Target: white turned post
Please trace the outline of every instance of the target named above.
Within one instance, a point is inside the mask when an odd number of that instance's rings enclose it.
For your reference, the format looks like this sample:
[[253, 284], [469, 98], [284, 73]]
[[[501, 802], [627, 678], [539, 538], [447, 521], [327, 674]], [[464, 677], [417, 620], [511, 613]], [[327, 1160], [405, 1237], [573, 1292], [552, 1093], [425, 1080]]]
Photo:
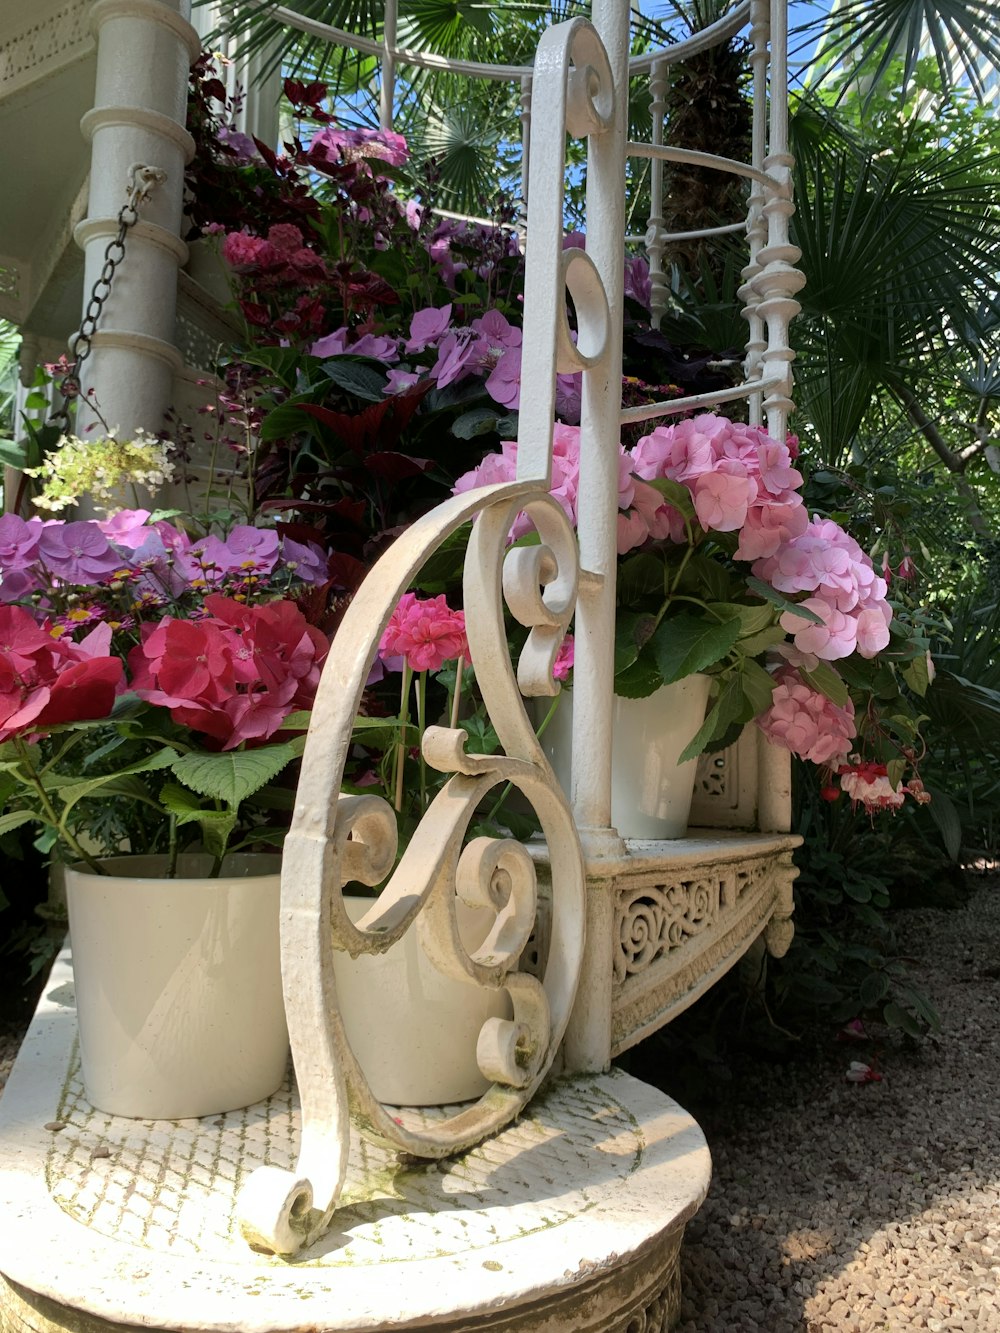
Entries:
[[776, 185], [766, 188], [767, 201], [762, 208], [767, 224], [767, 243], [757, 256], [762, 271], [751, 282], [760, 299], [756, 312], [766, 322], [767, 346], [762, 355], [764, 379], [775, 379], [764, 401], [768, 432], [774, 439], [785, 440], [788, 415], [794, 406], [791, 396], [793, 352], [788, 343], [789, 322], [801, 309], [793, 295], [804, 285], [805, 276], [794, 267], [801, 252], [789, 242], [789, 221], [793, 211], [791, 170], [794, 162], [788, 151], [787, 64], [787, 0], [771, 0], [771, 83], [769, 151], [763, 166]]
[[[81, 120], [81, 130], [92, 146], [88, 217], [76, 228], [75, 238], [85, 253], [84, 306], [104, 263], [105, 249], [118, 232], [117, 214], [126, 200], [131, 170], [137, 163], [164, 173], [127, 236], [125, 258], [116, 271], [81, 378], [84, 394], [93, 386], [101, 416], [125, 436], [140, 427], [154, 433], [163, 428], [165, 412], [172, 402], [174, 374], [182, 368], [182, 359], [173, 344], [178, 267], [186, 261], [187, 248], [180, 239], [184, 168], [193, 151], [193, 141], [185, 129], [188, 68], [199, 52], [199, 40], [188, 20], [189, 0], [96, 0], [91, 12], [99, 49], [94, 106]], [[98, 434], [103, 429], [81, 402], [76, 429]]]
[[[765, 196], [762, 183], [755, 178], [751, 183], [747, 222], [749, 257], [747, 265], [742, 271], [743, 284], [738, 293], [744, 304], [742, 313], [750, 326], [743, 371], [748, 382], [759, 379], [762, 372], [762, 359], [766, 346], [763, 322], [758, 311], [758, 299], [752, 280], [762, 271], [758, 256], [766, 241], [767, 229], [763, 214]], [[753, 86], [752, 166], [762, 171], [767, 149], [767, 111], [769, 0], [752, 0], [750, 37]], [[763, 421], [763, 398], [759, 392], [749, 398], [750, 423], [759, 427]]]
[[396, 61], [395, 56], [397, 36], [398, 0], [386, 0], [383, 21], [383, 51], [381, 59], [380, 101], [380, 125], [383, 130], [392, 130], [393, 124]]
[[611, 824], [611, 755], [617, 555], [618, 448], [620, 441], [622, 325], [624, 275], [625, 167], [628, 86], [629, 0], [595, 0], [592, 19], [609, 57], [616, 107], [609, 129], [591, 139], [587, 173], [587, 255], [596, 267], [606, 293], [610, 316], [605, 348], [598, 364], [584, 376], [582, 396], [581, 456], [578, 507], [581, 577], [575, 624], [574, 727], [572, 758], [574, 813], [587, 859], [619, 854], [624, 846]]
[[[651, 289], [651, 326], [658, 330], [667, 305], [667, 286], [663, 268], [664, 240], [663, 193], [663, 161], [654, 156], [650, 165], [650, 212], [645, 241], [649, 265]], [[664, 139], [665, 96], [668, 77], [668, 67], [666, 61], [660, 60], [653, 63], [650, 74], [651, 117], [651, 143], [656, 146], [662, 146]]]

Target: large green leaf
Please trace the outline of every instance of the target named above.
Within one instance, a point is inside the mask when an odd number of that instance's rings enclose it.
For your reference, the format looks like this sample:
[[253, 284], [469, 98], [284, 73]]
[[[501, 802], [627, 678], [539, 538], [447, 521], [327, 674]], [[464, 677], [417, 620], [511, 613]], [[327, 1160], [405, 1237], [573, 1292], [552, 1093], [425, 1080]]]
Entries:
[[176, 783], [168, 783], [161, 789], [160, 800], [165, 809], [174, 817], [179, 825], [195, 823], [199, 826], [205, 848], [218, 859], [224, 855], [231, 835], [236, 825], [238, 817], [235, 810], [206, 810], [200, 805], [192, 792]]
[[177, 758], [176, 750], [164, 749], [108, 775], [103, 775], [82, 781], [48, 778], [45, 785], [55, 787], [67, 810], [81, 800], [99, 795], [103, 797], [114, 795], [135, 795], [139, 788], [127, 780], [137, 775], [160, 770], [171, 766]]
[[191, 753], [175, 759], [171, 766], [179, 781], [196, 792], [222, 802], [234, 810], [246, 798], [275, 778], [296, 755], [291, 745], [282, 743], [245, 751], [233, 751], [215, 754]]
[[714, 665], [726, 657], [735, 644], [740, 634], [740, 620], [735, 618], [718, 624], [686, 613], [663, 620], [650, 641], [654, 658], [665, 683], [676, 681]]

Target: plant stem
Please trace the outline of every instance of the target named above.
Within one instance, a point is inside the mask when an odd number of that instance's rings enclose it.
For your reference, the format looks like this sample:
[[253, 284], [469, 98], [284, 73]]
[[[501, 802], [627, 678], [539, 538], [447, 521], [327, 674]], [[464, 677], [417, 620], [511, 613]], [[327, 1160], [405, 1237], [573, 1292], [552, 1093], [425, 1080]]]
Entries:
[[451, 728], [455, 729], [458, 725], [462, 688], [462, 678], [465, 661], [464, 655], [459, 655], [456, 664], [456, 671], [455, 686], [452, 697], [449, 720]]
[[29, 783], [36, 790], [45, 819], [56, 831], [72, 852], [96, 874], [102, 875], [106, 873], [96, 860], [80, 844], [70, 828], [61, 821], [35, 768], [29, 748], [21, 737], [13, 738], [15, 747], [26, 771]]
[[169, 820], [168, 849], [168, 858], [167, 877], [172, 879], [176, 877], [178, 850], [177, 819], [175, 815], [170, 815]]
[[393, 779], [394, 795], [394, 807], [398, 813], [402, 809], [403, 779], [405, 751], [404, 735], [408, 718], [409, 694], [412, 677], [412, 673], [407, 663], [403, 663], [399, 719], [400, 729], [400, 738], [396, 743]]
[[420, 801], [419, 808], [422, 816], [425, 808], [426, 798], [426, 763], [423, 755], [422, 742], [426, 721], [426, 705], [427, 671], [421, 671], [417, 677], [417, 710], [419, 758], [419, 779]]

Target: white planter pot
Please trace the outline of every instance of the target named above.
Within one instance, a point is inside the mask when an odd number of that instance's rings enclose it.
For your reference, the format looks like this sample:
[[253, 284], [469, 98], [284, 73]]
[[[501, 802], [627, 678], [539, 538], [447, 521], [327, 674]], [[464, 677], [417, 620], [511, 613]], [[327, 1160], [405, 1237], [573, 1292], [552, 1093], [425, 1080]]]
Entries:
[[119, 857], [101, 863], [110, 872], [102, 876], [67, 867], [66, 882], [84, 1086], [91, 1104], [111, 1114], [144, 1119], [184, 1119], [216, 1114], [248, 1105], [272, 1094], [284, 1079], [289, 1047], [281, 987], [279, 940], [280, 859], [274, 856], [236, 854], [226, 859], [223, 878], [208, 878], [212, 860], [206, 855], [181, 855], [177, 869], [184, 878], [164, 879], [164, 857]]
[[[334, 968], [338, 998], [348, 1039], [377, 1100], [393, 1105], [420, 1106], [464, 1101], [479, 1098], [489, 1087], [476, 1062], [476, 1047], [480, 1029], [489, 1017], [511, 1018], [512, 1010], [506, 990], [491, 990], [445, 976], [434, 968], [421, 948], [415, 924], [399, 942], [382, 955], [364, 955], [353, 961], [344, 951], [334, 951]], [[459, 928], [466, 950], [476, 949], [485, 938], [494, 916], [486, 910], [468, 908], [458, 901]], [[371, 897], [344, 895], [348, 914], [355, 923], [374, 905]]]
[[[665, 686], [644, 699], [613, 698], [612, 729], [612, 824], [624, 838], [651, 839], [680, 839], [686, 833], [697, 769], [697, 759], [678, 764], [679, 757], [704, 721], [710, 684], [708, 675], [695, 675]], [[567, 797], [572, 797], [571, 753], [573, 716], [572, 691], [565, 691], [554, 714], [540, 741]]]

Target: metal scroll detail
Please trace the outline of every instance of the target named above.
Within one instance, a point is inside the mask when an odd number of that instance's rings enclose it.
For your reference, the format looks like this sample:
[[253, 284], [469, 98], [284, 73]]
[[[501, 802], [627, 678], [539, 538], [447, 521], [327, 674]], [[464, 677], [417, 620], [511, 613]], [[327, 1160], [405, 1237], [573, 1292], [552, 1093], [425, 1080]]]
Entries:
[[[242, 1233], [253, 1246], [286, 1255], [322, 1236], [336, 1206], [347, 1166], [349, 1109], [366, 1136], [404, 1152], [433, 1159], [464, 1149], [514, 1119], [550, 1068], [570, 1017], [584, 952], [585, 869], [576, 824], [525, 712], [522, 695], [555, 695], [552, 665], [574, 611], [580, 570], [576, 534], [549, 493], [553, 412], [538, 410], [539, 400], [553, 399], [556, 369], [571, 361], [589, 368], [600, 360], [607, 304], [578, 260], [570, 274], [562, 256], [562, 171], [536, 182], [533, 158], [531, 245], [525, 299], [525, 341], [533, 330], [531, 381], [538, 385], [540, 362], [547, 366], [548, 392], [522, 415], [518, 480], [452, 497], [409, 528], [374, 567], [346, 613], [323, 674], [304, 753], [295, 812], [283, 854], [281, 939], [284, 994], [302, 1110], [301, 1150], [294, 1171], [262, 1166], [242, 1189], [238, 1209]], [[483, 700], [504, 751], [490, 756], [466, 754], [463, 730], [429, 726], [422, 751], [430, 766], [452, 775], [433, 801], [382, 893], [356, 926], [346, 915], [341, 888], [351, 879], [375, 886], [391, 871], [396, 855], [396, 814], [382, 798], [339, 793], [353, 725], [383, 630], [401, 595], [442, 541], [474, 518], [464, 575], [466, 630]], [[407, 1128], [376, 1101], [346, 1037], [332, 968], [335, 948], [356, 956], [388, 950], [409, 928], [417, 928], [423, 950], [441, 973], [510, 994], [513, 1019], [488, 1018], [478, 1040], [476, 1061], [493, 1084], [480, 1101], [429, 1127]], [[565, 133], [600, 134], [607, 122], [600, 106], [613, 104], [604, 49], [588, 22], [577, 20], [549, 30], [538, 51], [554, 107], [545, 129], [564, 154]], [[542, 979], [519, 970], [537, 910], [535, 871], [526, 850], [514, 839], [465, 838], [476, 811], [491, 789], [507, 782], [519, 789], [539, 818], [553, 870], [550, 941]], [[481, 947], [469, 953], [459, 938], [457, 900], [493, 910], [494, 923]], [[566, 283], [586, 316], [588, 342], [578, 352], [568, 340], [563, 313]], [[522, 510], [539, 532], [539, 545], [507, 551], [508, 532]], [[503, 604], [529, 634], [515, 671], [508, 653]]]

